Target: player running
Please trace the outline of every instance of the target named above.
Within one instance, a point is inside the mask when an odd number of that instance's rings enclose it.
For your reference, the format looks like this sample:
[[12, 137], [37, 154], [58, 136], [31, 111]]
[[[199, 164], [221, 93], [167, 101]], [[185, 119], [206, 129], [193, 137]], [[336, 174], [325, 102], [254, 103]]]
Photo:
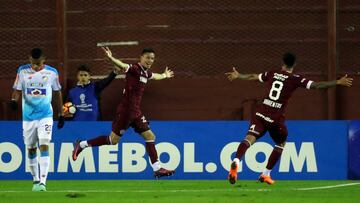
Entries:
[[[62, 111], [62, 99], [58, 73], [56, 69], [50, 66], [44, 64], [45, 60], [42, 50], [38, 48], [34, 48], [31, 52], [30, 60], [30, 64], [23, 65], [18, 68], [16, 79], [13, 87], [14, 91], [12, 95], [12, 99], [10, 103], [13, 110], [17, 110], [17, 103], [22, 93], [22, 106], [23, 134], [24, 142], [28, 150], [29, 167], [33, 178], [33, 191], [46, 191], [46, 181], [50, 164], [49, 149], [49, 144], [52, 138], [53, 116], [53, 110], [51, 105], [52, 95], [52, 91], [55, 91], [58, 101], [59, 117], [58, 128], [62, 128], [64, 125], [64, 119]], [[40, 158], [37, 157], [37, 149], [39, 143], [40, 154]], [[40, 167], [40, 175], [39, 172], [39, 165]]]
[[112, 133], [108, 136], [100, 136], [90, 140], [84, 141], [76, 141], [72, 157], [75, 161], [84, 148], [105, 145], [116, 145], [119, 141], [121, 137], [129, 127], [133, 127], [135, 131], [145, 139], [146, 150], [150, 158], [155, 178], [159, 178], [163, 176], [172, 176], [176, 171], [162, 168], [158, 159], [158, 155], [155, 146], [155, 136], [149, 127], [148, 122], [140, 109], [140, 105], [145, 86], [149, 79], [160, 80], [174, 77], [174, 73], [166, 67], [166, 68], [163, 74], [153, 73], [149, 70], [155, 59], [155, 53], [153, 49], [147, 48], [142, 51], [139, 63], [127, 64], [113, 57], [110, 49], [107, 46], [106, 48], [102, 48], [109, 59], [119, 68], [126, 73], [126, 78], [125, 87], [123, 91], [123, 98], [117, 108], [116, 115], [112, 124]]
[[254, 114], [251, 119], [249, 129], [245, 139], [239, 144], [236, 154], [236, 156], [231, 164], [228, 179], [231, 184], [235, 183], [237, 179], [237, 173], [240, 160], [246, 152], [248, 148], [260, 138], [268, 131], [275, 144], [275, 146], [268, 160], [266, 168], [260, 176], [259, 179], [260, 182], [265, 182], [269, 184], [273, 184], [276, 182], [270, 178], [270, 172], [279, 159], [285, 145], [288, 133], [285, 124], [285, 111], [288, 101], [292, 95], [293, 92], [299, 87], [310, 89], [322, 89], [336, 86], [337, 85], [349, 87], [352, 85], [353, 78], [348, 78], [346, 75], [338, 80], [331, 81], [315, 82], [298, 75], [292, 73], [295, 65], [296, 57], [293, 53], [285, 53], [283, 56], [283, 64], [281, 70], [270, 71], [260, 74], [240, 74], [234, 67], [232, 72], [225, 73], [230, 81], [237, 79], [246, 80], [257, 80], [263, 83], [265, 83], [266, 93], [261, 105], [257, 107]]

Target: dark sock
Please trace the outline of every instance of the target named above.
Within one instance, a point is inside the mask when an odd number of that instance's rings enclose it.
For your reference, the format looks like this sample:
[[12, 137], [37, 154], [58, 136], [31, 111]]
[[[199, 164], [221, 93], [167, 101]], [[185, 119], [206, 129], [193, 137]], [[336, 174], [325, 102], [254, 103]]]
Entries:
[[265, 167], [269, 170], [272, 170], [273, 168], [280, 158], [282, 153], [283, 149], [277, 146], [276, 145], [272, 152], [268, 160], [267, 166]]
[[240, 161], [242, 157], [250, 146], [250, 144], [247, 140], [243, 140], [239, 145], [237, 150], [236, 157], [236, 159], [237, 157]]
[[152, 164], [158, 161], [158, 157], [157, 152], [155, 147], [155, 143], [153, 142], [146, 142], [146, 150], [150, 158]]
[[93, 147], [95, 146], [110, 145], [110, 143], [109, 136], [99, 136], [95, 138], [87, 141], [88, 145]]

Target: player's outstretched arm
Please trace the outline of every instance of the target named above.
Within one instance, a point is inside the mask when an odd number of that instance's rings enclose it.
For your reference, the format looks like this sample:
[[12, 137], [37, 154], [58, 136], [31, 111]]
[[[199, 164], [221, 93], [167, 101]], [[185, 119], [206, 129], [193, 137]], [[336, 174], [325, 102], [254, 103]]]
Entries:
[[166, 67], [164, 72], [161, 74], [157, 73], [153, 73], [152, 79], [156, 80], [160, 80], [168, 78], [170, 78], [174, 77], [174, 72], [167, 67]]
[[337, 85], [349, 87], [353, 86], [352, 85], [353, 78], [349, 78], [346, 73], [346, 75], [337, 80], [329, 81], [314, 82], [312, 83], [310, 88], [313, 89], [324, 89], [336, 86]]
[[107, 57], [111, 60], [113, 64], [120, 68], [121, 70], [126, 72], [129, 67], [129, 64], [125, 63], [124, 63], [120, 60], [113, 57], [111, 50], [107, 47], [101, 47], [105, 53]]
[[227, 76], [228, 80], [232, 81], [236, 79], [247, 80], [259, 80], [258, 78], [258, 74], [242, 74], [237, 71], [235, 67], [234, 66], [232, 72], [228, 72], [224, 74]]

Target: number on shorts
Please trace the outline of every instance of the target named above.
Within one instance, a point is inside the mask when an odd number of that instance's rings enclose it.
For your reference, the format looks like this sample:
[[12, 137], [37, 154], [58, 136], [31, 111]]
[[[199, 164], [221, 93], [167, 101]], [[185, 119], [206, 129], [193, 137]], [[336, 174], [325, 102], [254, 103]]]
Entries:
[[250, 126], [250, 130], [253, 131], [255, 131], [255, 124], [254, 124]]
[[50, 125], [46, 124], [45, 127], [45, 131], [50, 132], [51, 132], [52, 128], [52, 125]]
[[269, 94], [269, 98], [276, 101], [277, 100], [279, 99], [281, 92], [281, 91], [283, 87], [283, 83], [280, 81], [275, 81], [272, 83], [272, 87]]
[[143, 123], [146, 123], [147, 121], [144, 115], [143, 117], [142, 115], [141, 119]]

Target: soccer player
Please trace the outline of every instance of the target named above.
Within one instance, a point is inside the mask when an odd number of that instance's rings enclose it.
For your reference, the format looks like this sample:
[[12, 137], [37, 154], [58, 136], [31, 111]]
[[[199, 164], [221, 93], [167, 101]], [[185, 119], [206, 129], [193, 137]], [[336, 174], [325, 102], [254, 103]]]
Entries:
[[[24, 142], [27, 148], [28, 152], [29, 165], [31, 173], [33, 177], [33, 191], [46, 191], [46, 181], [50, 164], [49, 149], [49, 144], [52, 138], [53, 116], [53, 112], [51, 104], [52, 96], [52, 91], [54, 91], [59, 101], [58, 103], [59, 117], [58, 128], [62, 128], [64, 125], [64, 119], [62, 109], [62, 105], [61, 87], [59, 81], [58, 71], [53, 67], [44, 64], [45, 60], [42, 50], [38, 48], [34, 48], [31, 52], [30, 60], [30, 64], [23, 65], [18, 68], [16, 79], [13, 87], [14, 91], [12, 95], [11, 105], [12, 109], [16, 110], [18, 101], [22, 93], [22, 106], [23, 134]], [[37, 157], [37, 151], [38, 145], [39, 143], [40, 154], [40, 158]], [[40, 174], [39, 171], [39, 165], [40, 167]]]
[[145, 48], [142, 52], [138, 63], [130, 64], [123, 63], [122, 61], [113, 57], [111, 51], [107, 46], [106, 48], [102, 47], [106, 55], [112, 62], [115, 65], [121, 69], [126, 73], [125, 83], [125, 87], [123, 91], [123, 98], [120, 104], [118, 105], [115, 117], [112, 124], [112, 133], [108, 136], [101, 136], [85, 141], [76, 141], [72, 157], [75, 161], [84, 148], [105, 145], [114, 145], [118, 143], [121, 137], [129, 127], [133, 127], [135, 131], [145, 139], [146, 150], [150, 158], [155, 178], [159, 178], [163, 176], [172, 176], [176, 171], [162, 168], [160, 164], [155, 146], [155, 135], [150, 129], [148, 125], [149, 124], [145, 117], [140, 110], [140, 105], [145, 86], [149, 79], [160, 80], [174, 77], [174, 73], [166, 67], [165, 71], [161, 74], [153, 73], [149, 70], [155, 59], [155, 53], [153, 49], [149, 48]]
[[322, 89], [336, 86], [337, 85], [351, 87], [353, 79], [347, 77], [347, 74], [338, 80], [318, 82], [311, 81], [299, 75], [294, 74], [293, 71], [295, 65], [296, 57], [293, 53], [285, 53], [283, 56], [283, 64], [281, 70], [274, 70], [259, 74], [240, 74], [234, 67], [232, 72], [225, 73], [230, 81], [237, 79], [259, 81], [265, 83], [266, 93], [261, 105], [257, 107], [254, 114], [251, 119], [248, 132], [244, 140], [239, 145], [237, 149], [236, 156], [231, 164], [228, 179], [231, 184], [235, 183], [237, 179], [237, 174], [239, 163], [244, 154], [246, 153], [247, 149], [268, 131], [275, 144], [275, 146], [268, 160], [266, 168], [263, 171], [259, 178], [259, 182], [265, 182], [268, 184], [273, 184], [276, 182], [270, 178], [270, 172], [279, 159], [285, 145], [288, 133], [285, 124], [285, 119], [284, 115], [287, 104], [294, 91], [299, 87], [310, 89]]

